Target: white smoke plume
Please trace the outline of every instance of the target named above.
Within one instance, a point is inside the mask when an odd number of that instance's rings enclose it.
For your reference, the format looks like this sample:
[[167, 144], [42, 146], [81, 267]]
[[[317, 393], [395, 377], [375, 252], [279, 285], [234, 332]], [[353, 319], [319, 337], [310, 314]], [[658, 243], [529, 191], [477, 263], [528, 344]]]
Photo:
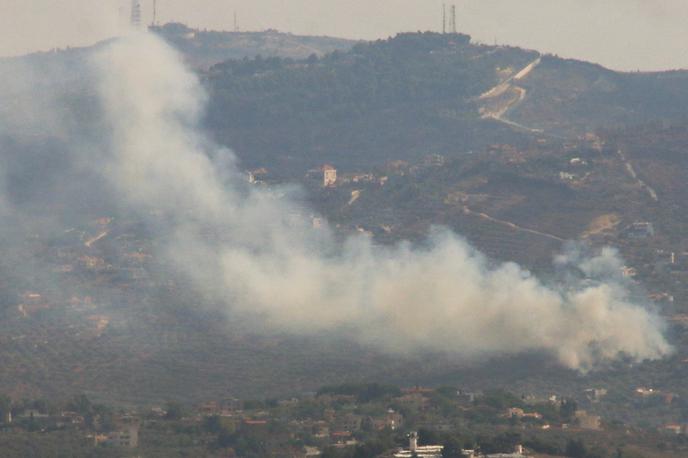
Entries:
[[[196, 76], [186, 70], [175, 52], [157, 38], [147, 34], [133, 34], [109, 45], [92, 61], [98, 81], [97, 92], [108, 136], [89, 149], [79, 148], [82, 162], [105, 179], [119, 204], [156, 223], [162, 232], [158, 245], [163, 260], [185, 273], [210, 300], [223, 304], [231, 314], [261, 322], [272, 330], [302, 334], [333, 333], [345, 335], [389, 352], [438, 351], [464, 358], [543, 351], [553, 355], [564, 366], [585, 371], [607, 361], [622, 357], [638, 361], [659, 358], [672, 351], [663, 334], [664, 325], [658, 316], [630, 300], [621, 284], [611, 281], [561, 288], [548, 286], [512, 262], [495, 266], [461, 238], [444, 229], [436, 229], [421, 248], [404, 242], [392, 247], [375, 246], [367, 236], [352, 236], [341, 244], [327, 227], [316, 229], [300, 214], [309, 213], [294, 199], [249, 186], [239, 172], [232, 153], [214, 146], [201, 132], [199, 125], [206, 97]], [[615, 256], [606, 251], [601, 258], [580, 260], [581, 267], [596, 275], [603, 269], [614, 268]]]

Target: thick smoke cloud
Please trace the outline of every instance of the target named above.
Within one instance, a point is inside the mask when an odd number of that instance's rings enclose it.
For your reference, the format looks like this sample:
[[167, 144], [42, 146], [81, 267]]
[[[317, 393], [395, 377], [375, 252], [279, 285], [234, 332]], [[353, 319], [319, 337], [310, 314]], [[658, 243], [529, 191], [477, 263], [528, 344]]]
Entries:
[[547, 286], [514, 263], [494, 265], [461, 238], [444, 229], [435, 229], [422, 247], [404, 243], [389, 247], [376, 246], [367, 236], [353, 236], [340, 243], [326, 226], [316, 229], [304, 215], [308, 214], [288, 188], [268, 191], [250, 186], [238, 169], [233, 154], [210, 143], [199, 127], [206, 97], [196, 77], [185, 69], [176, 53], [152, 35], [134, 34], [107, 45], [91, 62], [102, 134], [75, 140], [70, 157], [81, 172], [102, 178], [109, 194], [120, 209], [135, 213], [157, 229], [160, 262], [186, 275], [209, 302], [222, 304], [228, 312], [275, 331], [302, 334], [340, 334], [390, 352], [406, 354], [421, 351], [445, 352], [461, 359], [544, 350], [567, 367], [586, 371], [603, 362], [623, 357], [638, 361], [663, 357], [672, 350], [664, 337], [662, 320], [641, 306], [633, 303], [617, 277], [618, 257], [609, 250], [594, 258], [570, 257], [559, 261], [575, 265], [589, 276], [604, 277], [605, 282], [586, 282], [559, 288]]

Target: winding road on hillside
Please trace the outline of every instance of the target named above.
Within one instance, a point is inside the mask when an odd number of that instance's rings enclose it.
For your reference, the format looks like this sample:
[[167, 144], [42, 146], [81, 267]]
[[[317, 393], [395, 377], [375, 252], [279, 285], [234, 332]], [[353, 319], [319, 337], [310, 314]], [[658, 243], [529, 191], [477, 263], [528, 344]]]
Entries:
[[527, 90], [517, 85], [516, 83], [525, 79], [541, 62], [541, 55], [538, 58], [531, 62], [517, 73], [511, 76], [494, 87], [480, 95], [477, 99], [483, 104], [480, 108], [480, 114], [483, 119], [493, 119], [515, 128], [520, 129], [535, 133], [542, 133], [542, 129], [535, 129], [515, 122], [510, 120], [506, 117], [507, 113], [523, 102], [527, 95]]
[[655, 190], [645, 182], [639, 178], [635, 169], [625, 155], [621, 149], [617, 149], [617, 153], [621, 159], [625, 166], [625, 168], [628, 174], [642, 189], [646, 191], [651, 199], [656, 202], [659, 202], [658, 196]]
[[547, 238], [560, 242], [564, 242], [565, 240], [555, 235], [523, 227], [509, 221], [499, 219], [491, 216], [485, 213], [472, 210], [466, 206], [463, 207], [463, 212], [468, 215], [476, 216], [480, 218], [491, 222], [500, 225], [507, 227], [515, 231], [528, 233]]

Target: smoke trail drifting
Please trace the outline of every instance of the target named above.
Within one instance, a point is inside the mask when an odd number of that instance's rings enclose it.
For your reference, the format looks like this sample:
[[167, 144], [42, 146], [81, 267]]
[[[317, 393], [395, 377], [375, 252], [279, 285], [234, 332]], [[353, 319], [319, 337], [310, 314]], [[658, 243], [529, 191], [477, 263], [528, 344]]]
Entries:
[[[637, 361], [662, 357], [670, 352], [660, 318], [629, 300], [623, 288], [614, 281], [583, 287], [560, 289], [546, 286], [519, 266], [507, 263], [495, 267], [461, 238], [443, 229], [435, 230], [421, 249], [404, 242], [392, 247], [374, 246], [368, 237], [356, 236], [338, 244], [328, 228], [315, 229], [298, 214], [304, 213], [296, 201], [250, 187], [236, 168], [233, 155], [212, 145], [197, 128], [206, 97], [195, 76], [185, 69], [176, 53], [153, 35], [137, 34], [116, 41], [100, 52], [92, 64], [97, 77], [97, 93], [107, 135], [89, 148], [79, 146], [74, 160], [94, 174], [104, 177], [119, 206], [149, 219], [159, 228], [162, 259], [184, 272], [205, 295], [225, 305], [231, 313], [258, 320], [272, 329], [297, 333], [339, 333], [391, 352], [438, 351], [466, 357], [546, 350], [567, 367], [585, 370], [623, 355]], [[584, 260], [586, 268], [598, 275], [610, 265], [608, 251], [601, 258]]]
[[[613, 283], [563, 290], [549, 288], [514, 263], [490, 268], [484, 257], [456, 235], [437, 229], [422, 250], [403, 243], [389, 249], [372, 245], [368, 237], [350, 237], [343, 246], [338, 245], [327, 228], [317, 230], [293, 215], [299, 213], [294, 204], [248, 187], [239, 176], [230, 153], [217, 151], [198, 133], [197, 124], [206, 98], [195, 77], [184, 68], [175, 53], [153, 36], [135, 36], [116, 42], [98, 57], [102, 78], [100, 90], [107, 119], [113, 128], [107, 178], [128, 203], [145, 212], [158, 209], [170, 222], [169, 242], [166, 246], [167, 257], [196, 281], [197, 286], [225, 303], [233, 312], [260, 318], [275, 329], [299, 333], [338, 331], [390, 351], [406, 352], [416, 349], [448, 352], [463, 356], [544, 350], [556, 356], [565, 367], [585, 369], [623, 354], [636, 360], [661, 357], [670, 351], [659, 318], [637, 305], [630, 303], [623, 288]], [[585, 266], [607, 267], [608, 252], [602, 258], [585, 260]], [[210, 157], [224, 157], [222, 176]]]

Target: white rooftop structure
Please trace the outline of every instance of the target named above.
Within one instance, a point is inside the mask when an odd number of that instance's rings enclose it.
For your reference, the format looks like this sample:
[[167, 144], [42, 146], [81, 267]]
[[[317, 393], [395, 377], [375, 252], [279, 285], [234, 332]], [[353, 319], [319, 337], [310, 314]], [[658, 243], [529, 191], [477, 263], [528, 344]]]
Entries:
[[394, 455], [395, 458], [410, 458], [416, 456], [420, 458], [441, 458], [442, 456], [443, 446], [439, 445], [434, 445], [420, 446], [417, 444], [418, 440], [418, 435], [416, 432], [412, 432], [409, 436], [409, 450], [401, 450]]
[[393, 456], [396, 458], [410, 458], [414, 456], [421, 458], [441, 458], [442, 454], [443, 446], [432, 445], [430, 446], [418, 446], [415, 453], [409, 450], [403, 450], [398, 452]]

